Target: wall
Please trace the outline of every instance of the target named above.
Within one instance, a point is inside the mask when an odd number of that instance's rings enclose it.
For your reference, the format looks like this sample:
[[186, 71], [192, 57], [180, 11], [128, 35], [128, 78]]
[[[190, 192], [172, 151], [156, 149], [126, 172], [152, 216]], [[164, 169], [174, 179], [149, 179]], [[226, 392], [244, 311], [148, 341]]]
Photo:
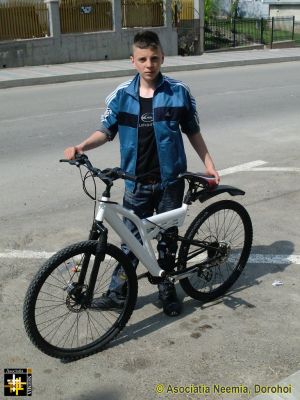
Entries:
[[270, 16], [273, 17], [295, 16], [295, 21], [300, 21], [300, 4], [298, 5], [292, 5], [294, 4], [288, 5], [278, 5], [273, 4], [271, 5], [270, 6]]
[[[114, 2], [114, 31], [100, 32], [80, 34], [60, 34], [55, 8], [58, 4], [57, 0], [47, 0], [50, 6], [54, 8], [50, 14], [51, 32], [51, 37], [23, 40], [0, 42], [0, 68], [9, 67], [20, 67], [28, 65], [37, 65], [102, 60], [124, 59], [129, 57], [130, 53], [130, 48], [134, 35], [142, 28], [126, 29], [121, 29], [121, 14], [119, 6], [120, 1]], [[172, 19], [170, 3], [171, 0], [165, 0], [166, 13], [165, 20], [165, 27], [151, 28], [159, 34], [166, 55], [177, 55], [177, 31], [172, 26]]]
[[[55, 64], [60, 63], [89, 61], [121, 59], [128, 58], [130, 54], [130, 47], [134, 35], [140, 29], [126, 29], [120, 33], [112, 32], [104, 32], [81, 34], [72, 34], [62, 35], [59, 37], [41, 38], [29, 40], [21, 40], [5, 42], [0, 42], [0, 68], [7, 67], [19, 67], [29, 65]], [[177, 55], [177, 33], [175, 29], [161, 28], [153, 28], [159, 35], [166, 55]]]

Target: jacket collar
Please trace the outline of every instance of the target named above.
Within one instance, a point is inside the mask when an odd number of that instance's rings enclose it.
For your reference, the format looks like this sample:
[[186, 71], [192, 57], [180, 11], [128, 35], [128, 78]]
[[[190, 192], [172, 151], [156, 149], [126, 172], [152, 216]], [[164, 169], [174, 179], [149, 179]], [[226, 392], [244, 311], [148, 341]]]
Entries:
[[[137, 73], [129, 85], [126, 89], [126, 92], [131, 95], [137, 99], [139, 99], [139, 95], [140, 79], [140, 75], [138, 74]], [[157, 90], [165, 81], [164, 77], [161, 72], [160, 72], [158, 76], [158, 83], [156, 89]]]

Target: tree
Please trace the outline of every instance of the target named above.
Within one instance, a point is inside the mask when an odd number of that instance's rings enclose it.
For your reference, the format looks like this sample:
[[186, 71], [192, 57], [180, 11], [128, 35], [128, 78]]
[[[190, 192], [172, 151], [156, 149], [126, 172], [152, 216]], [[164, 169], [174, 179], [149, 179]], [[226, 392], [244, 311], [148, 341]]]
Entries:
[[239, 1], [240, 0], [232, 0], [231, 5], [231, 16], [232, 18], [236, 18], [238, 17]]
[[219, 0], [204, 0], [204, 6], [205, 20], [207, 20], [210, 18], [215, 17], [218, 15], [219, 9]]

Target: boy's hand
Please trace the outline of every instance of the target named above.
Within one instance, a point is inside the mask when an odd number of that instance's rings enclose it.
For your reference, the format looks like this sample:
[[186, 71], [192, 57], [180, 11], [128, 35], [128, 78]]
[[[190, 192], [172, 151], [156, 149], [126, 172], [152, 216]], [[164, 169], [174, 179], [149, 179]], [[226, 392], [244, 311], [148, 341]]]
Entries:
[[76, 146], [72, 146], [74, 147], [69, 147], [64, 150], [64, 157], [65, 155], [66, 159], [71, 160], [75, 159], [75, 155], [78, 153], [82, 154], [83, 152], [79, 150], [80, 149]]
[[218, 184], [220, 183], [220, 178], [219, 174], [214, 167], [208, 167], [210, 168], [206, 168], [206, 173], [209, 175], [215, 176], [214, 177], [217, 185]]

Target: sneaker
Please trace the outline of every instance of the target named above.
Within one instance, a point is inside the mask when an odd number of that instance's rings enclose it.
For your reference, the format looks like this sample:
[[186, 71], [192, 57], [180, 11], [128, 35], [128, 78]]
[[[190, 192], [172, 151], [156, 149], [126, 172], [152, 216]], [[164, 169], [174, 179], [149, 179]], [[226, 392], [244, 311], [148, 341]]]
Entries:
[[163, 306], [163, 310], [166, 315], [171, 316], [178, 316], [181, 312], [181, 304], [177, 296], [176, 291], [174, 284], [173, 284], [169, 282], [163, 282], [165, 283], [159, 284], [159, 298], [161, 301]]
[[124, 307], [125, 301], [125, 297], [123, 297], [114, 292], [112, 292], [108, 291], [107, 293], [103, 293], [101, 297], [93, 299], [90, 307], [91, 309], [110, 310], [121, 309]]

